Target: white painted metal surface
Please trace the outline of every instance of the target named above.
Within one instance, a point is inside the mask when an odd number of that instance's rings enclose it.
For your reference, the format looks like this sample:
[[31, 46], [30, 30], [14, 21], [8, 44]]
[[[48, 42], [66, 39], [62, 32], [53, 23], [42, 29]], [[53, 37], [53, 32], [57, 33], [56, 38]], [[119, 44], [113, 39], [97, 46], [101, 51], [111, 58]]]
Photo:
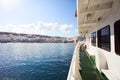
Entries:
[[73, 56], [70, 67], [68, 75], [67, 80], [82, 80], [79, 70], [81, 69], [80, 64], [79, 66], [80, 63], [79, 58], [80, 60], [79, 54], [80, 52], [79, 51], [81, 43], [79, 41], [76, 46], [74, 51]]
[[[114, 41], [115, 43], [114, 36], [114, 23], [118, 20], [120, 20], [120, 0], [77, 0], [77, 19], [78, 27], [78, 31], [81, 36], [86, 37], [86, 41], [85, 44], [87, 45], [87, 49], [90, 54], [90, 55], [94, 55], [96, 60], [96, 66], [100, 72], [102, 70], [105, 75], [111, 80], [119, 80], [120, 76], [118, 77], [117, 73], [120, 73], [120, 56], [118, 56], [115, 52], [115, 46]], [[110, 25], [110, 37], [111, 51], [107, 51], [99, 48], [97, 44], [96, 44], [97, 46], [96, 47], [91, 45], [91, 43], [90, 34], [95, 31], [97, 32], [100, 29], [108, 25], [109, 25]], [[72, 59], [71, 67], [76, 66], [76, 63], [73, 62], [76, 60], [74, 59], [78, 57], [73, 56], [73, 61]], [[114, 79], [110, 78], [109, 74], [115, 74], [111, 76], [115, 78]], [[70, 79], [68, 76], [68, 80], [77, 80], [76, 78], [72, 79], [74, 78]], [[71, 71], [69, 75], [73, 75], [72, 72], [74, 70], [69, 70]], [[76, 52], [74, 52], [74, 55], [76, 55]], [[71, 69], [73, 69], [72, 67]], [[103, 70], [104, 68], [104, 72]], [[116, 79], [115, 77], [116, 75]], [[114, 72], [116, 73], [113, 73]]]

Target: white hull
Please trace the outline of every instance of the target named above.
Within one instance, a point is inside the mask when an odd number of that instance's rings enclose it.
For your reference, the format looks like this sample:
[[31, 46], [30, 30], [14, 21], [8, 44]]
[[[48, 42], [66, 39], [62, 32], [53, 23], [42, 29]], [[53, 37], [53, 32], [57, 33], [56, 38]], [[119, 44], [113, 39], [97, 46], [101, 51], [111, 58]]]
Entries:
[[[115, 50], [115, 34], [114, 30], [115, 22], [119, 20], [120, 20], [120, 0], [77, 0], [77, 12], [78, 28], [78, 32], [79, 32], [81, 36], [86, 37], [86, 39], [85, 43], [87, 46], [87, 50], [90, 55], [94, 55], [95, 57], [96, 66], [99, 71], [104, 73], [107, 77], [110, 80], [120, 80], [120, 55], [117, 54]], [[98, 31], [106, 26], [109, 25], [110, 27], [110, 51], [100, 48], [98, 44]], [[92, 32], [96, 32], [96, 46], [93, 46], [91, 42], [91, 33], [94, 33]], [[74, 79], [75, 80], [82, 80], [80, 79]], [[68, 80], [72, 80], [72, 79], [68, 79]]]

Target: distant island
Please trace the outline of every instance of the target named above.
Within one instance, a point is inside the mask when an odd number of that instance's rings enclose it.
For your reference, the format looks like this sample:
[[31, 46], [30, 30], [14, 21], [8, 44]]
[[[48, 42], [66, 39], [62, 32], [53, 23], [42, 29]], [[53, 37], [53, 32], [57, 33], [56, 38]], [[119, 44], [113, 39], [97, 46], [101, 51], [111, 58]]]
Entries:
[[15, 43], [18, 42], [33, 43], [67, 43], [74, 42], [74, 40], [70, 38], [63, 37], [53, 36], [38, 35], [32, 34], [22, 34], [7, 32], [0, 32], [0, 43], [6, 43], [11, 42]]

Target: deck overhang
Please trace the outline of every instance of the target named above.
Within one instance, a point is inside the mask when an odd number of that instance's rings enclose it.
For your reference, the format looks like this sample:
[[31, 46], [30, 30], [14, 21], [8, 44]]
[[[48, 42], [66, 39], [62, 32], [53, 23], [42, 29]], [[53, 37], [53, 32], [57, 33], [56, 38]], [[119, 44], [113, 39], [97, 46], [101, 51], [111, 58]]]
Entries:
[[77, 0], [77, 11], [78, 25], [78, 30], [81, 35], [85, 35], [88, 31], [89, 33], [89, 30], [93, 27], [95, 27], [98, 23], [102, 22], [108, 17], [109, 17], [111, 9], [112, 9], [113, 4], [113, 0]]

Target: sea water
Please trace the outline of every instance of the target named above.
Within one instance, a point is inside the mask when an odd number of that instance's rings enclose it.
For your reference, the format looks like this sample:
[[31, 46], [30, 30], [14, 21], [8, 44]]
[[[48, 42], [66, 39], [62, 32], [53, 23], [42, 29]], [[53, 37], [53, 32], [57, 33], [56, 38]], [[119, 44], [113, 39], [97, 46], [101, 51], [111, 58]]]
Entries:
[[72, 58], [73, 53], [75, 46], [75, 44], [71, 43], [4, 43], [6, 44], [2, 43], [4, 44], [0, 44], [0, 80], [66, 80], [67, 78], [68, 73], [70, 66], [70, 65]]

